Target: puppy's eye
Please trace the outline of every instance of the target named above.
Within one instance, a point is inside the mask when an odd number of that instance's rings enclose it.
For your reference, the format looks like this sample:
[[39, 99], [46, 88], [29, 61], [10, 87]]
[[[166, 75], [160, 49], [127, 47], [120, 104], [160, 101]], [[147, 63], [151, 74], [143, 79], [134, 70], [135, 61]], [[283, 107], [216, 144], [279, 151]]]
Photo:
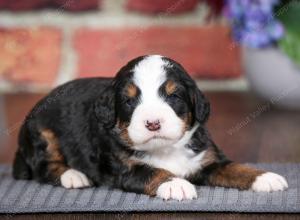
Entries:
[[134, 105], [136, 101], [134, 100], [136, 99], [131, 98], [129, 99], [127, 99], [125, 103], [127, 104], [125, 105], [128, 105], [130, 107]]
[[179, 96], [175, 94], [170, 94], [172, 95], [167, 96], [167, 100], [173, 102], [178, 100], [179, 99], [181, 98]]

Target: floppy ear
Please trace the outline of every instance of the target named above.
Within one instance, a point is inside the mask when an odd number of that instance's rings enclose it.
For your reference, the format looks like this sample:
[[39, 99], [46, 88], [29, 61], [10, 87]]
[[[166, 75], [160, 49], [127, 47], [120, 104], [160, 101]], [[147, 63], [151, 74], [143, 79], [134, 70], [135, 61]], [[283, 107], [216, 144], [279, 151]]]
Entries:
[[209, 102], [200, 90], [199, 90], [196, 85], [193, 90], [192, 88], [191, 100], [192, 98], [193, 110], [194, 111], [193, 113], [195, 120], [199, 122], [200, 124], [204, 124], [208, 119], [210, 112], [210, 106]]
[[115, 124], [116, 120], [115, 113], [115, 95], [114, 90], [112, 86], [109, 86], [104, 90], [102, 95], [101, 96], [96, 98], [94, 106], [94, 111], [96, 116], [100, 123], [103, 123], [105, 128], [112, 128]]

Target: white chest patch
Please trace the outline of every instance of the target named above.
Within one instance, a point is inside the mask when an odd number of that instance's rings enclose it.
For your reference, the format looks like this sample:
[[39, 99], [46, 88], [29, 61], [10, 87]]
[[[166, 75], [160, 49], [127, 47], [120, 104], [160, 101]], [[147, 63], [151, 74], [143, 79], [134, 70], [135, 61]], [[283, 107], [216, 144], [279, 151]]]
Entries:
[[132, 159], [148, 164], [156, 168], [162, 168], [167, 170], [171, 172], [177, 176], [183, 178], [198, 171], [203, 167], [201, 162], [206, 152], [206, 151], [200, 152], [202, 153], [197, 154], [193, 151], [185, 146], [189, 141], [192, 135], [197, 128], [197, 125], [190, 131], [186, 132], [182, 139], [172, 146], [162, 148], [154, 152], [148, 153], [144, 156], [140, 158], [136, 157], [132, 157]]
[[156, 168], [162, 168], [167, 170], [179, 177], [185, 177], [196, 172], [197, 171], [201, 169], [201, 160], [205, 154], [205, 151], [204, 151], [197, 155], [190, 155], [194, 153], [191, 153], [187, 148], [186, 150], [182, 149], [177, 149], [179, 150], [174, 150], [173, 152], [154, 155], [148, 155], [142, 158], [135, 158], [135, 159], [150, 165]]

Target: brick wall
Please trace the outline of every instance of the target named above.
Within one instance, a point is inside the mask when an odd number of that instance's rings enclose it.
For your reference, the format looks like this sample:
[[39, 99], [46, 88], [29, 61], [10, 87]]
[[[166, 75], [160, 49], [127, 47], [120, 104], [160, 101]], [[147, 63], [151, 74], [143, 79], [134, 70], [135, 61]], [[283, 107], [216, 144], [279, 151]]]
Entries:
[[60, 8], [69, 11], [77, 11], [90, 10], [94, 10], [98, 9], [101, 5], [102, 1], [98, 0], [19, 0], [15, 1], [9, 0], [0, 0], [0, 10], [21, 11], [30, 11], [38, 9], [50, 8], [54, 8], [55, 9]]
[[[185, 1], [179, 0], [170, 0], [167, 5], [162, 5], [153, 10], [153, 4], [148, 11], [146, 6], [137, 5], [137, 1], [118, 0], [114, 1], [96, 1], [92, 0], [82, 1], [82, 5], [75, 5], [74, 0], [64, 1], [60, 0], [52, 1], [44, 1], [45, 5], [33, 6], [35, 2], [44, 2], [42, 1], [26, 1], [32, 3], [32, 8], [51, 7], [51, 9], [33, 10], [24, 6], [20, 7], [25, 0], [18, 1], [19, 7], [5, 4], [5, 0], [0, 0], [0, 8], [6, 8], [0, 14], [0, 89], [7, 91], [48, 89], [56, 85], [78, 77], [101, 76], [113, 76], [123, 64], [134, 57], [145, 54], [161, 54], [172, 57], [182, 63], [193, 77], [211, 79], [238, 78], [241, 73], [239, 48], [235, 46], [230, 37], [230, 31], [226, 25], [218, 24], [205, 24], [206, 8], [196, 1], [187, 1], [188, 7], [183, 5]], [[89, 9], [81, 14], [77, 11]], [[68, 13], [66, 10], [74, 10]], [[21, 13], [20, 10], [28, 10]], [[11, 3], [16, 1], [6, 1]]]

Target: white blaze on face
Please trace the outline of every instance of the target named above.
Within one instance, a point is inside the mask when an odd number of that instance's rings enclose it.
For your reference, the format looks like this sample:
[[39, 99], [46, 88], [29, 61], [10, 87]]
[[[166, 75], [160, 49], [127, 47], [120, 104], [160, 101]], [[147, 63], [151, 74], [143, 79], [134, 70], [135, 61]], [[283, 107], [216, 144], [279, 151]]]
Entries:
[[[140, 101], [133, 113], [128, 130], [129, 135], [135, 146], [134, 147], [139, 150], [150, 150], [159, 147], [176, 143], [183, 135], [184, 122], [179, 118], [171, 107], [165, 102], [163, 98], [159, 96], [159, 88], [166, 80], [166, 72], [164, 68], [165, 66], [169, 65], [166, 61], [162, 60], [162, 56], [157, 55], [147, 57], [139, 63], [137, 65], [134, 69], [134, 73], [133, 80], [135, 84], [141, 91]], [[147, 121], [158, 121], [160, 122], [160, 129], [156, 131], [149, 131], [145, 125]]]

